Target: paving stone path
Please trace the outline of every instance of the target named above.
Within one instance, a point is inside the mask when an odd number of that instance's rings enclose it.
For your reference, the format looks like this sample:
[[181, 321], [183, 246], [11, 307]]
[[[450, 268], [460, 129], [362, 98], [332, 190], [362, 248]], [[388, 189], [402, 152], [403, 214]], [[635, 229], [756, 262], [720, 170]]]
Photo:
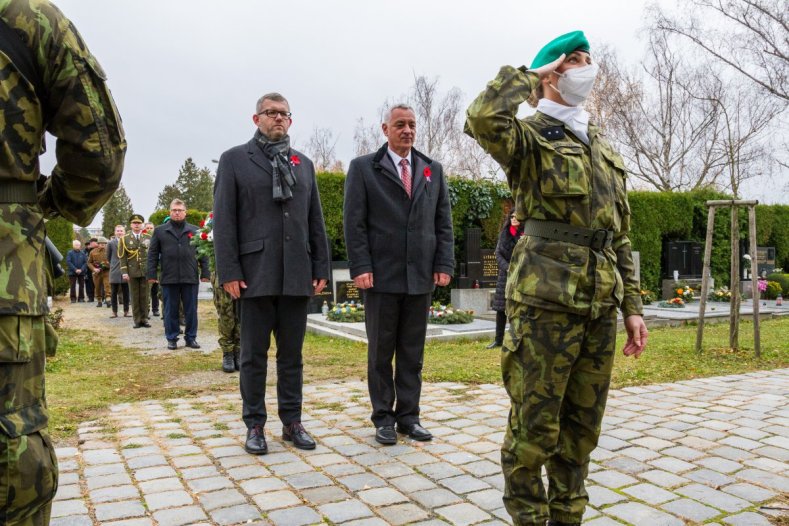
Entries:
[[[429, 444], [400, 439], [398, 446], [381, 447], [372, 440], [366, 385], [357, 381], [305, 386], [305, 425], [318, 441], [318, 449], [307, 453], [282, 442], [274, 417], [267, 427], [270, 454], [258, 457], [246, 454], [242, 447], [245, 433], [237, 394], [123, 404], [112, 407], [108, 418], [80, 425], [78, 447], [57, 449], [61, 470], [60, 487], [53, 508], [52, 526], [86, 526], [98, 524], [121, 526], [240, 524], [295, 526], [326, 523], [350, 526], [404, 525], [498, 525], [511, 523], [501, 503], [503, 481], [499, 465], [499, 449], [508, 412], [508, 400], [501, 386], [445, 383], [424, 385], [422, 423], [436, 435]], [[588, 483], [591, 505], [584, 518], [586, 526], [668, 526], [694, 524], [757, 526], [785, 520], [789, 508], [789, 369], [616, 390], [611, 393], [599, 447], [594, 453]]]

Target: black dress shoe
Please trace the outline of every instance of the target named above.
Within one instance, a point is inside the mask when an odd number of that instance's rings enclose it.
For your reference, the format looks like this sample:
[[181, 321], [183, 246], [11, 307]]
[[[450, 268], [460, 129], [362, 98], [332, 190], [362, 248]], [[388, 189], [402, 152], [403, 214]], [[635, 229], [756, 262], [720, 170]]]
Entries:
[[244, 447], [245, 451], [251, 454], [258, 455], [263, 455], [269, 452], [264, 434], [264, 430], [262, 425], [256, 425], [249, 429], [248, 428], [247, 436]]
[[227, 373], [231, 373], [235, 371], [234, 357], [232, 352], [223, 353], [222, 362], [222, 371]]
[[314, 440], [304, 428], [300, 422], [293, 422], [290, 424], [283, 427], [282, 437], [284, 441], [291, 441], [295, 447], [300, 449], [309, 450], [315, 449], [316, 445]]
[[393, 425], [384, 425], [377, 428], [375, 435], [375, 440], [379, 443], [385, 445], [393, 445], [397, 443], [397, 436]]
[[485, 347], [487, 349], [492, 349], [503, 346], [502, 345], [502, 343], [497, 341], [495, 341]]
[[140, 325], [141, 327], [150, 328], [151, 326], [147, 321], [146, 322], [142, 322]]
[[397, 425], [397, 431], [402, 434], [406, 434], [410, 438], [417, 441], [428, 441], [432, 439], [432, 434], [424, 428], [418, 423], [413, 424]]
[[160, 315], [159, 311], [153, 311], [152, 314], [155, 317], [159, 317]]
[[135, 329], [142, 327], [142, 325], [140, 324], [135, 323], [133, 326], [134, 330]]
[[167, 348], [167, 349], [172, 350], [176, 350], [177, 348], [177, 342], [175, 341], [168, 341]]
[[98, 308], [102, 307], [102, 302], [100, 301], [98, 301], [96, 307]]
[[196, 341], [192, 340], [193, 341], [187, 341], [185, 344], [186, 347], [194, 349], [200, 349], [201, 347]]

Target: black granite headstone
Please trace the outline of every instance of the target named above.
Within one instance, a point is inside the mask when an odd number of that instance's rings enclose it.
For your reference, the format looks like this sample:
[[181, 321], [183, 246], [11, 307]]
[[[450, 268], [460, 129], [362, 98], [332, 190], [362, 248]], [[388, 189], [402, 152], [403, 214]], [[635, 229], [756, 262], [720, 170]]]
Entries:
[[337, 295], [336, 302], [341, 303], [353, 301], [359, 303], [362, 301], [361, 292], [356, 286], [353, 281], [337, 281]]
[[309, 303], [309, 314], [321, 313], [324, 302], [326, 302], [329, 307], [334, 303], [334, 297], [332, 284], [330, 281], [322, 292], [311, 297]]
[[495, 250], [491, 249], [481, 249], [482, 271], [482, 276], [480, 280], [480, 288], [495, 288], [498, 277], [498, 264], [495, 255]]

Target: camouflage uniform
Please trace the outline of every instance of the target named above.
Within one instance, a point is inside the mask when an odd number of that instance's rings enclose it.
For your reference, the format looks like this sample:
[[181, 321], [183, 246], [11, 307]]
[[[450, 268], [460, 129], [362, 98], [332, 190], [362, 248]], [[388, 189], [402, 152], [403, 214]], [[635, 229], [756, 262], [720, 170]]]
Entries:
[[[0, 525], [47, 525], [51, 502], [57, 487], [57, 462], [46, 430], [48, 419], [44, 385], [45, 351], [55, 352], [56, 338], [45, 322], [47, 289], [43, 241], [45, 233], [44, 219], [60, 215], [80, 225], [87, 225], [119, 185], [125, 147], [123, 132], [112, 98], [104, 83], [104, 74], [72, 24], [55, 8], [43, 0], [0, 0], [0, 18], [18, 35], [28, 50], [45, 92], [40, 99], [36, 91], [7, 53], [0, 51], [0, 195], [0, 286]], [[57, 137], [57, 164], [50, 178], [39, 181], [39, 161], [45, 129]]]
[[[513, 196], [517, 218], [522, 222], [529, 218], [613, 231], [612, 246], [598, 250], [572, 243], [525, 234], [514, 248], [506, 286], [507, 314], [511, 325], [503, 344], [502, 367], [503, 381], [513, 403], [502, 451], [502, 465], [505, 477], [505, 506], [517, 525], [543, 524], [547, 518], [568, 523], [580, 522], [588, 497], [584, 487], [590, 454], [597, 444], [610, 380], [616, 333], [616, 308], [621, 307], [624, 317], [643, 312], [628, 237], [630, 218], [623, 161], [594, 124], [589, 124], [589, 146], [574, 136], [562, 122], [539, 112], [521, 121], [516, 116], [519, 107], [539, 84], [538, 74], [506, 65], [467, 110], [466, 131], [503, 167]], [[549, 486], [547, 496], [540, 476], [543, 464], [548, 472]]]
[[236, 303], [218, 282], [217, 273], [212, 270], [211, 277], [214, 304], [218, 315], [218, 326], [219, 338], [218, 342], [224, 354], [233, 354], [234, 358], [234, 363], [238, 365], [238, 360], [240, 348], [240, 326], [236, 309]]
[[147, 249], [150, 244], [151, 236], [145, 233], [139, 233], [139, 241], [132, 232], [124, 236], [119, 242], [118, 252], [121, 263], [121, 273], [129, 276], [129, 287], [132, 305], [133, 318], [136, 327], [148, 322], [150, 288], [146, 277], [147, 257]]

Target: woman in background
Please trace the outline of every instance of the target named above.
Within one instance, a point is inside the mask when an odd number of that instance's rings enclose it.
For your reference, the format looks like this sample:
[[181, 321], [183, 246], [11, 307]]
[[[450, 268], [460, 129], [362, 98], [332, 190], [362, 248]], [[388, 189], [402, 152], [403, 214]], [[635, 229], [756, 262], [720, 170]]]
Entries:
[[505, 291], [510, 259], [514, 248], [518, 240], [523, 234], [522, 226], [516, 217], [513, 209], [506, 221], [500, 234], [495, 253], [498, 266], [498, 273], [496, 290], [494, 296], [492, 306], [493, 310], [496, 311], [496, 321], [495, 340], [485, 348], [492, 349], [502, 346], [504, 333], [506, 323], [505, 302]]

